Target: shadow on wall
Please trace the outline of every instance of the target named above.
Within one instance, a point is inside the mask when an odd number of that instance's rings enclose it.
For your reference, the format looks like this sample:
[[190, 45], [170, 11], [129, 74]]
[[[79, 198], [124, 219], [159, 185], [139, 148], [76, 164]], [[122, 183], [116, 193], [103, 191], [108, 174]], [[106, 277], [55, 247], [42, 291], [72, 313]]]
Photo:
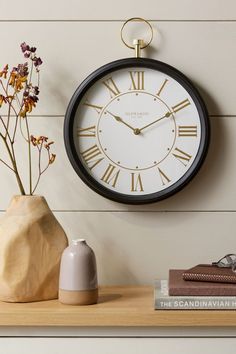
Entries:
[[[226, 131], [224, 129], [224, 119], [221, 118], [217, 116], [210, 117], [211, 135], [209, 150], [203, 165], [197, 174], [188, 185], [184, 187], [181, 191], [169, 198], [154, 204], [146, 206], [127, 206], [127, 210], [137, 211], [142, 210], [164, 211], [165, 210], [191, 210], [189, 211], [199, 210], [203, 211], [205, 205], [208, 205], [207, 209], [209, 209], [209, 200], [213, 199], [219, 189], [219, 182], [226, 178], [224, 175], [227, 168], [227, 162], [225, 157], [228, 153], [229, 145], [227, 141]], [[215, 106], [214, 111], [219, 112], [219, 108], [211, 95], [202, 88], [198, 83], [194, 82], [194, 84], [198, 89], [205, 102], [207, 102], [207, 106]]]
[[[219, 181], [224, 178], [224, 170], [226, 170], [227, 159], [224, 158], [227, 154], [227, 138], [223, 127], [224, 120], [216, 116], [219, 115], [220, 109], [212, 96], [200, 86], [199, 82], [194, 82], [195, 85], [199, 90], [208, 107], [214, 107], [215, 116], [211, 118], [211, 140], [208, 154], [204, 163], [198, 174], [193, 179], [183, 190], [169, 198], [155, 204], [143, 206], [126, 205], [121, 209], [129, 211], [142, 211], [185, 210], [204, 210], [205, 206], [209, 210], [212, 204], [216, 205], [215, 198], [214, 196], [219, 189]], [[154, 26], [155, 38], [155, 43], [144, 50], [142, 55], [152, 58], [156, 57], [160, 47], [162, 49], [168, 44], [164, 39], [165, 34], [161, 33], [159, 29]], [[49, 90], [54, 91], [56, 96], [60, 97], [60, 101], [63, 106], [67, 106], [68, 101], [63, 92], [63, 87], [55, 88], [51, 82], [47, 82]], [[70, 86], [73, 87], [74, 81], [71, 73], [61, 70], [59, 66], [57, 70], [60, 74], [62, 83], [65, 80], [70, 82]], [[109, 201], [110, 209], [114, 210], [117, 209], [117, 203]], [[218, 204], [216, 208], [221, 208]], [[85, 194], [87, 191], [85, 188]]]
[[99, 246], [100, 250], [99, 251], [99, 258], [102, 265], [101, 260], [106, 260], [107, 267], [102, 266], [100, 270], [102, 274], [102, 278], [107, 280], [105, 281], [110, 285], [115, 284], [137, 284], [138, 282], [137, 276], [135, 274], [135, 270], [132, 271], [129, 265], [129, 250], [124, 244], [122, 248], [121, 245], [116, 246], [116, 242], [112, 239], [106, 238], [105, 241], [100, 239]]
[[[67, 107], [69, 100], [63, 88], [63, 82], [69, 82], [71, 87], [73, 87], [74, 82], [70, 72], [68, 71], [66, 72], [65, 68], [57, 64], [57, 68], [55, 65], [54, 69], [56, 73], [60, 76], [61, 86], [55, 86], [55, 81], [51, 80], [47, 77], [44, 77], [45, 85], [46, 86], [49, 93], [54, 95], [57, 99], [57, 103], [59, 101], [62, 114], [66, 113], [65, 112], [65, 107]], [[71, 95], [74, 91], [72, 89]]]

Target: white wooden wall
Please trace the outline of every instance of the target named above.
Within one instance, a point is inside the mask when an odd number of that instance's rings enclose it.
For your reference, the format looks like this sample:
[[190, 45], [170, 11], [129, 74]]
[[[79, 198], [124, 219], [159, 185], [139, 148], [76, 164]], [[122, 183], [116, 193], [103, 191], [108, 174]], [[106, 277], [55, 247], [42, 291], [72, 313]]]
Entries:
[[[114, 1], [56, 0], [35, 2], [31, 0], [9, 2], [0, 0], [0, 40], [1, 44], [0, 67], [6, 63], [13, 64], [21, 60], [19, 44], [23, 41], [38, 47], [38, 52], [44, 61], [41, 73], [41, 99], [31, 119], [33, 130], [36, 134], [48, 134], [56, 143], [57, 160], [40, 186], [39, 193], [45, 195], [56, 216], [65, 229], [70, 239], [77, 237], [85, 237], [96, 253], [100, 284], [150, 284], [155, 277], [167, 277], [169, 267], [188, 267], [197, 263], [212, 261], [229, 252], [236, 252], [236, 168], [235, 163], [236, 141], [236, 112], [235, 93], [236, 71], [236, 0], [145, 0]], [[136, 16], [140, 16], [151, 20], [155, 30], [153, 45], [144, 55], [170, 63], [188, 76], [196, 84], [208, 106], [212, 129], [212, 139], [208, 156], [202, 170], [189, 185], [177, 195], [156, 204], [144, 206], [128, 206], [109, 201], [96, 194], [83, 184], [72, 169], [65, 153], [62, 130], [65, 110], [72, 94], [81, 81], [92, 71], [103, 64], [120, 58], [132, 56], [132, 52], [122, 44], [119, 38], [119, 31], [125, 19]], [[4, 211], [12, 195], [17, 192], [13, 176], [9, 178], [8, 171], [1, 165], [0, 172], [0, 210]]]

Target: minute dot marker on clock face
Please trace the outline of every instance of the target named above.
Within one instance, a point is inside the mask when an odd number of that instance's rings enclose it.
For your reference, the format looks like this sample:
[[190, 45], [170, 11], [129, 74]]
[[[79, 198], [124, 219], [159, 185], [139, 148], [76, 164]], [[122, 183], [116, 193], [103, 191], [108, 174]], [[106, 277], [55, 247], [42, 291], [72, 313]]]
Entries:
[[[170, 76], [159, 71], [147, 68], [133, 68], [132, 69], [132, 79], [128, 69], [117, 70], [115, 69], [93, 83], [86, 93], [88, 100], [83, 106], [79, 103], [76, 115], [77, 119], [76, 126], [80, 127], [79, 136], [75, 132], [76, 138], [76, 148], [80, 159], [91, 177], [112, 193], [114, 192], [136, 198], [155, 193], [164, 194], [165, 190], [182, 179], [184, 175], [189, 169], [197, 156], [202, 136], [202, 127], [196, 107], [191, 96], [177, 81]], [[142, 83], [142, 75], [137, 73], [145, 70], [145, 83]]]

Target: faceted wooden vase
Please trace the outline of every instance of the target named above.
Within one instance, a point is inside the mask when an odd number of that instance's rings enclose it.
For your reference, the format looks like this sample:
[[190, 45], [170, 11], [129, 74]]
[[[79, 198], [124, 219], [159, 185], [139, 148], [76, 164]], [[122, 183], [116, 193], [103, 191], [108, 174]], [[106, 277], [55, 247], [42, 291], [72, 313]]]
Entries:
[[14, 196], [5, 214], [0, 220], [0, 300], [8, 302], [27, 302], [54, 299], [58, 297], [59, 272], [61, 255], [63, 251], [68, 245], [68, 241], [65, 233], [61, 226], [51, 211], [44, 197], [38, 196]]

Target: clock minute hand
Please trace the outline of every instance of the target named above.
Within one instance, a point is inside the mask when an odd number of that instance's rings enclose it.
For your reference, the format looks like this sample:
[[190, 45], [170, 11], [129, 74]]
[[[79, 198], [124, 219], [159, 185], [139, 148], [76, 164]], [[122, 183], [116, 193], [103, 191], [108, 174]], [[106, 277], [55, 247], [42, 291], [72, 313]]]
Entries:
[[165, 118], [170, 117], [171, 113], [172, 112], [167, 111], [165, 115], [150, 123], [143, 127], [139, 129], [140, 132], [150, 126], [164, 119]]
[[117, 121], [121, 123], [122, 123], [128, 127], [135, 133], [136, 129], [131, 126], [127, 123], [120, 117], [116, 115], [115, 115], [109, 111], [107, 110], [106, 112], [113, 116], [116, 120]]

